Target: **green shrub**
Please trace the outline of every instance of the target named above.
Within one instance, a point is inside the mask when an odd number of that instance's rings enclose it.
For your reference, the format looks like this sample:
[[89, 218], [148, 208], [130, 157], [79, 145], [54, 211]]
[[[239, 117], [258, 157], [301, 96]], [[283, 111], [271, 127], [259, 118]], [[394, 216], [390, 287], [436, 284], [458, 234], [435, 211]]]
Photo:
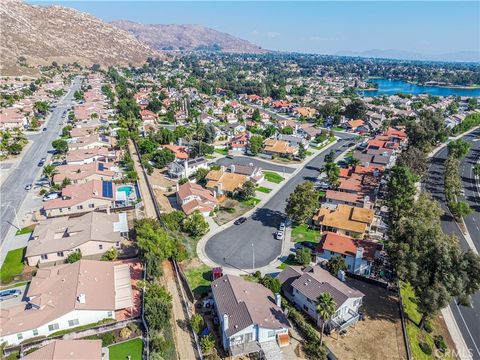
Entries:
[[447, 347], [447, 346], [443, 337], [444, 336], [438, 335], [434, 337], [434, 343], [437, 349], [438, 349], [443, 353], [446, 351]]
[[424, 342], [420, 342], [419, 345], [420, 349], [427, 355], [431, 355], [432, 353], [432, 349], [430, 345]]
[[108, 332], [101, 335], [102, 345], [104, 347], [106, 347], [114, 343], [115, 341], [115, 336], [113, 332]]
[[80, 251], [76, 251], [72, 253], [66, 258], [67, 263], [74, 263], [82, 259], [82, 255]]
[[432, 325], [430, 321], [426, 321], [424, 326], [424, 330], [428, 333], [432, 333], [433, 329]]

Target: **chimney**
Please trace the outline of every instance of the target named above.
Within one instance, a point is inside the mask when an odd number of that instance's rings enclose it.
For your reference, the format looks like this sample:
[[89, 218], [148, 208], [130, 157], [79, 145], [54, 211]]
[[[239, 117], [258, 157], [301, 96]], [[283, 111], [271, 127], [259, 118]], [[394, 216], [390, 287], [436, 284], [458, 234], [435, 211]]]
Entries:
[[354, 261], [353, 273], [358, 273], [360, 269], [362, 262], [363, 257], [364, 249], [363, 247], [359, 246], [357, 249]]
[[86, 295], [82, 293], [78, 295], [77, 299], [79, 303], [84, 304], [86, 303]]
[[223, 314], [223, 326], [222, 328], [225, 333], [228, 328], [229, 324], [229, 318], [228, 314], [224, 313], [226, 314]]
[[187, 158], [184, 162], [184, 168], [185, 174], [184, 174], [185, 176], [183, 177], [188, 178], [188, 160]]
[[280, 307], [281, 307], [281, 297], [279, 293], [276, 293], [275, 296], [275, 301], [277, 306]]
[[230, 166], [230, 171], [231, 173], [235, 173], [235, 166], [236, 165], [232, 164]]
[[345, 282], [345, 271], [343, 270], [339, 270], [338, 275], [337, 273], [337, 278], [343, 282]]
[[176, 190], [178, 193], [179, 189], [179, 184], [177, 181], [176, 186]]

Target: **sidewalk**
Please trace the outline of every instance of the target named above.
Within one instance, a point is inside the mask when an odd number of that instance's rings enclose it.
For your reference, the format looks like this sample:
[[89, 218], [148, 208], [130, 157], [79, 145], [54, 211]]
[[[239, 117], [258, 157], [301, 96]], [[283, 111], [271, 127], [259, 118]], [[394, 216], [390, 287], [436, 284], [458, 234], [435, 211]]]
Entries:
[[[337, 139], [308, 157], [306, 159], [302, 166], [297, 168], [292, 174], [285, 174], [285, 180], [278, 184], [267, 182], [264, 183], [260, 186], [265, 186], [267, 183], [267, 187], [272, 188], [271, 192], [262, 196], [258, 196], [262, 199], [255, 207], [244, 214], [243, 217], [250, 217], [259, 208], [263, 207], [277, 192], [281, 190], [286, 183], [292, 178], [297, 175], [299, 171], [311, 161], [315, 157], [320, 153], [326, 150], [337, 142]], [[210, 226], [210, 230], [205, 236], [201, 238], [197, 244], [197, 254], [199, 259], [205, 264], [211, 267], [217, 267], [219, 265], [209, 259], [205, 252], [205, 246], [209, 239], [234, 224], [235, 219], [221, 226], [217, 225], [213, 219], [209, 217], [207, 220]], [[273, 261], [267, 265], [256, 269], [263, 274], [278, 272], [278, 268], [290, 253], [295, 244], [291, 242], [291, 228], [287, 227], [282, 245], [282, 249], [276, 260]], [[223, 268], [225, 273], [236, 275], [245, 274], [245, 271], [224, 266]]]

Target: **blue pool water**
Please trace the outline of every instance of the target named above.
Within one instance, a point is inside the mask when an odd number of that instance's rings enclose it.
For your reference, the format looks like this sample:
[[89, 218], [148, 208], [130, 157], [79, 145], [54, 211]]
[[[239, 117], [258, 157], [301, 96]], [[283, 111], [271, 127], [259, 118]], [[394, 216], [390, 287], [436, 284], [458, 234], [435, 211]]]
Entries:
[[367, 97], [377, 96], [382, 94], [389, 95], [394, 95], [398, 93], [411, 94], [417, 95], [420, 94], [429, 94], [435, 96], [449, 96], [454, 95], [459, 96], [480, 97], [480, 88], [475, 88], [473, 89], [450, 87], [428, 86], [411, 84], [407, 82], [399, 80], [381, 79], [371, 79], [369, 82], [378, 84], [378, 89], [372, 90], [359, 91], [360, 94]]
[[132, 193], [133, 189], [131, 186], [122, 186], [117, 189], [117, 191], [125, 192], [127, 197]]

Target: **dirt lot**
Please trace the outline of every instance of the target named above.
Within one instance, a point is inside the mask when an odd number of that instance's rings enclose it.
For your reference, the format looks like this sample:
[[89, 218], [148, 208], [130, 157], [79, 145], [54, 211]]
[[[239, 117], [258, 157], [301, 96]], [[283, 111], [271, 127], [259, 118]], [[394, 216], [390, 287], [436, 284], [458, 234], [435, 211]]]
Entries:
[[[214, 219], [214, 220], [218, 225], [222, 225], [230, 221], [239, 217], [252, 208], [251, 206], [248, 206], [230, 198], [226, 198], [224, 202], [220, 204], [220, 209]], [[232, 211], [222, 210], [222, 208], [229, 208], [234, 210]]]
[[149, 175], [149, 180], [153, 188], [154, 187], [160, 187], [165, 189], [163, 190], [167, 190], [170, 186], [171, 190], [175, 191], [176, 182], [169, 179], [164, 176], [165, 170], [162, 171], [158, 169], [154, 169], [152, 175]]
[[160, 189], [154, 189], [155, 196], [157, 201], [160, 206], [162, 212], [164, 212], [168, 213], [173, 211], [174, 209], [171, 204], [168, 198], [168, 196], [174, 194], [172, 193], [167, 193], [163, 191]]
[[333, 353], [340, 359], [364, 360], [405, 359], [407, 358], [402, 332], [402, 328], [396, 294], [390, 292], [385, 289], [356, 280], [351, 279], [347, 279], [348, 285], [357, 289], [365, 294], [363, 301], [363, 311], [365, 314], [365, 321], [359, 321], [356, 325], [348, 328], [345, 336], [339, 336], [337, 341], [337, 334], [335, 333], [326, 338], [326, 342]]

